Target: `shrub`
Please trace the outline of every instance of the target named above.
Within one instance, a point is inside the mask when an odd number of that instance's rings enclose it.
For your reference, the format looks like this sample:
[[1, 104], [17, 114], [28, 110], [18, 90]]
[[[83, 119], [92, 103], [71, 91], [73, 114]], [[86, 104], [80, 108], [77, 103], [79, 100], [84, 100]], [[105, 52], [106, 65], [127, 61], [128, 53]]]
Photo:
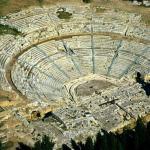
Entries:
[[83, 0], [84, 3], [90, 3], [92, 1], [90, 0]]
[[18, 150], [53, 150], [54, 144], [55, 144], [48, 136], [44, 135], [42, 139], [42, 141], [37, 141], [34, 145], [34, 147], [30, 147], [25, 144], [24, 144], [21, 142], [18, 143], [19, 145], [20, 146], [15, 149]]
[[[139, 118], [138, 117], [137, 123], [134, 129], [124, 129], [124, 131], [122, 134], [109, 132], [102, 130], [102, 131], [97, 133], [96, 138], [94, 142], [93, 141], [90, 137], [88, 138], [87, 139], [85, 143], [79, 142], [81, 143], [77, 143], [73, 140], [71, 140], [71, 142], [73, 150], [112, 150], [149, 150], [150, 148], [150, 122], [146, 125], [144, 125], [143, 121]], [[70, 148], [63, 144], [63, 145], [62, 149], [65, 150], [70, 150], [68, 149]]]
[[22, 33], [15, 28], [11, 27], [8, 25], [6, 25], [0, 24], [0, 35], [7, 34], [18, 35]]

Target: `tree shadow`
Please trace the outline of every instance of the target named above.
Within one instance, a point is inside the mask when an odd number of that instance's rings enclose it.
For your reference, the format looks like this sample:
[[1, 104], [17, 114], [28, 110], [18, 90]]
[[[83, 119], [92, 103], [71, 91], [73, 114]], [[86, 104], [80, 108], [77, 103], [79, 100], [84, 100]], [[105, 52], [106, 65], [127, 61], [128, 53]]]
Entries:
[[150, 83], [145, 82], [143, 78], [142, 77], [141, 73], [139, 72], [137, 72], [136, 81], [137, 82], [142, 85], [142, 90], [143, 88], [145, 92], [148, 97], [150, 96]]

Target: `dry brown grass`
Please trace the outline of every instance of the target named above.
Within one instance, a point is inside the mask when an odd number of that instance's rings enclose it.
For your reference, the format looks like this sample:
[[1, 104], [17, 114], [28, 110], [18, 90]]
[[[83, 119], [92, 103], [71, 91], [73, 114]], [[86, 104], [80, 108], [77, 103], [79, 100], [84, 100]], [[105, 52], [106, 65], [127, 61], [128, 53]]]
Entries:
[[[37, 1], [39, 0], [5, 0], [9, 2], [5, 3], [3, 3], [1, 4], [0, 2], [0, 15], [6, 15], [10, 13], [16, 12], [29, 7], [32, 6], [40, 6], [39, 2]], [[71, 2], [72, 3], [79, 3], [82, 1], [80, 0], [43, 0], [43, 4], [46, 5], [51, 5], [57, 3], [67, 3], [65, 2], [69, 3]]]
[[0, 89], [0, 106], [4, 108], [10, 106], [22, 106], [20, 105], [25, 104], [28, 102], [26, 101], [25, 101], [19, 97], [16, 93], [12, 92], [5, 91]]
[[[150, 8], [148, 8], [141, 6], [136, 6], [132, 5], [132, 3], [128, 1], [124, 0], [92, 0], [94, 1], [90, 4], [97, 6], [105, 7], [109, 9], [114, 9], [123, 11], [128, 12], [133, 12], [141, 15], [142, 17], [142, 21], [148, 25], [149, 27], [150, 23], [150, 18], [149, 16], [150, 12]], [[0, 15], [6, 15], [10, 13], [16, 12], [29, 7], [32, 6], [39, 6], [39, 4], [38, 0], [5, 0], [9, 2], [2, 4], [0, 2]], [[43, 4], [46, 5], [51, 5], [57, 3], [76, 3], [77, 5], [81, 5], [82, 1], [83, 0], [43, 0]], [[86, 5], [85, 3], [84, 5]]]
[[123, 0], [92, 0], [94, 1], [93, 4], [95, 6], [99, 6], [104, 7], [108, 9], [113, 9], [127, 12], [134, 13], [138, 14], [142, 16], [142, 21], [148, 25], [149, 27], [150, 23], [150, 16], [149, 18], [150, 12], [150, 8], [147, 7], [147, 8], [143, 6], [136, 6], [131, 3], [131, 2]]

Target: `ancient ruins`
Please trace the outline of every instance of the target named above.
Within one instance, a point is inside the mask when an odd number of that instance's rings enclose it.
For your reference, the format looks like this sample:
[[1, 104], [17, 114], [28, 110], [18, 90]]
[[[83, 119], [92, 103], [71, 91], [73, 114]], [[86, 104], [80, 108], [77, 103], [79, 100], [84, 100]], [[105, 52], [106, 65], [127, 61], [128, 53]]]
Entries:
[[42, 135], [46, 134], [53, 138], [58, 147], [63, 143], [69, 143], [71, 138], [78, 140], [83, 139], [89, 135], [93, 135], [102, 128], [110, 131], [115, 131], [129, 124], [140, 116], [148, 116], [150, 112], [150, 99], [145, 93], [140, 84], [135, 82], [136, 73], [139, 72], [144, 75], [150, 74], [150, 27], [145, 25], [141, 20], [141, 16], [136, 14], [122, 11], [118, 11], [88, 4], [78, 6], [74, 4], [62, 3], [55, 5], [41, 7], [34, 7], [15, 13], [10, 14], [6, 17], [0, 19], [0, 23], [14, 27], [19, 30], [22, 34], [17, 36], [9, 35], [0, 35], [0, 88], [4, 91], [12, 92], [12, 96], [16, 97], [16, 101], [1, 101], [0, 124], [0, 138], [3, 143], [13, 140], [22, 140], [26, 143], [31, 144], [37, 139], [40, 139]]

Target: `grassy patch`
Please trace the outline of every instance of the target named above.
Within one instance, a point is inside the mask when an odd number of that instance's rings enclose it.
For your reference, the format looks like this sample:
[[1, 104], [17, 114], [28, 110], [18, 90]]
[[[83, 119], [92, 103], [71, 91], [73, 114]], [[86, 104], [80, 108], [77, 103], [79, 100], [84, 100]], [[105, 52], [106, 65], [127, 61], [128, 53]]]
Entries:
[[4, 126], [4, 122], [0, 122], [0, 128]]
[[11, 17], [7, 16], [1, 16], [0, 14], [0, 19], [9, 19]]
[[9, 0], [0, 0], [0, 14], [2, 14], [2, 8], [3, 8], [8, 4]]
[[150, 18], [147, 17], [147, 18], [144, 16], [142, 16], [142, 21], [148, 26], [150, 26]]
[[0, 0], [0, 5], [4, 5], [10, 0]]
[[39, 4], [38, 0], [0, 0], [0, 15], [5, 16], [10, 13], [14, 13], [26, 8], [28, 8], [30, 6], [39, 6]]
[[102, 13], [106, 11], [106, 9], [101, 7], [96, 7], [96, 13]]
[[8, 25], [4, 25], [0, 24], [0, 35], [6, 34], [19, 35], [22, 33], [15, 28], [11, 27]]
[[40, 7], [42, 7], [43, 3], [44, 0], [37, 0], [38, 4], [39, 2]]
[[67, 10], [64, 9], [62, 10], [57, 11], [58, 17], [61, 19], [70, 19], [72, 15], [73, 14], [65, 11]]
[[0, 96], [0, 99], [9, 99], [9, 97], [7, 96]]

